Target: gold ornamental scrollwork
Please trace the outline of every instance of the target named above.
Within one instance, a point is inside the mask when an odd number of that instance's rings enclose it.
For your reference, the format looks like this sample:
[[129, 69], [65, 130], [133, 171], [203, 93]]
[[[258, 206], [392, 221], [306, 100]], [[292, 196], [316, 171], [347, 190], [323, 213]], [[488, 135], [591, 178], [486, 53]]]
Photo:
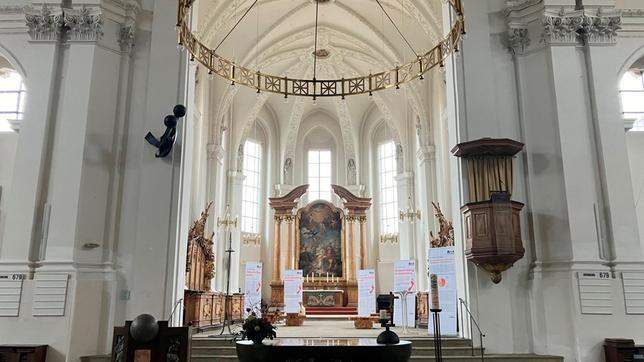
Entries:
[[239, 84], [256, 90], [289, 96], [322, 97], [342, 97], [363, 94], [370, 94], [374, 92], [392, 88], [398, 89], [401, 85], [418, 79], [423, 79], [424, 74], [436, 67], [444, 65], [445, 61], [451, 54], [459, 51], [461, 41], [465, 33], [464, 13], [462, 0], [446, 0], [455, 15], [454, 21], [448, 34], [424, 54], [420, 54], [412, 61], [394, 68], [376, 73], [349, 78], [333, 79], [297, 79], [263, 73], [258, 70], [242, 66], [216, 53], [216, 51], [200, 41], [190, 27], [188, 17], [191, 7], [197, 0], [179, 0], [177, 16], [178, 44], [189, 52], [191, 61], [196, 61], [200, 63], [207, 69], [209, 74], [215, 74], [230, 81], [234, 84]]
[[346, 218], [347, 222], [354, 223], [364, 223], [367, 221], [367, 217], [363, 215], [348, 215]]

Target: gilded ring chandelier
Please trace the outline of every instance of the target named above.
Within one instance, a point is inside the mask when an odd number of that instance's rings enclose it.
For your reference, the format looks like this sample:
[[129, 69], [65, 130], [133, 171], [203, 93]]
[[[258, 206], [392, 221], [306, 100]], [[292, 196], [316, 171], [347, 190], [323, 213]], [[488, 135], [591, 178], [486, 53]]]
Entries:
[[192, 5], [197, 0], [178, 0], [177, 22], [179, 45], [188, 51], [191, 61], [197, 61], [207, 69], [209, 74], [216, 74], [232, 82], [233, 85], [238, 84], [254, 89], [259, 93], [263, 91], [289, 96], [319, 97], [344, 97], [352, 95], [367, 94], [391, 88], [398, 88], [403, 84], [419, 79], [423, 79], [423, 75], [437, 66], [443, 67], [446, 59], [453, 53], [459, 51], [460, 43], [465, 33], [465, 26], [462, 0], [446, 0], [454, 15], [451, 28], [448, 34], [427, 52], [423, 54], [417, 54], [378, 0], [376, 2], [403, 39], [416, 55], [414, 60], [403, 65], [377, 73], [348, 78], [334, 79], [316, 79], [318, 52], [318, 20], [320, 0], [316, 0], [313, 79], [296, 79], [263, 73], [258, 70], [244, 67], [217, 53], [218, 48], [234, 30], [259, 0], [255, 0], [215, 49], [211, 48], [200, 41], [190, 28], [188, 16]]

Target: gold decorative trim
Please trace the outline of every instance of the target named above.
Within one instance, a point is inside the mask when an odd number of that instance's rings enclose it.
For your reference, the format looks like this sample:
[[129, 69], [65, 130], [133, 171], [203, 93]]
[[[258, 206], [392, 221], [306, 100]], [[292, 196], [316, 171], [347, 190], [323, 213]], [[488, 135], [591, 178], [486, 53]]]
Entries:
[[245, 245], [256, 246], [260, 246], [261, 244], [262, 239], [261, 234], [253, 233], [242, 233], [242, 244]]
[[397, 233], [390, 233], [392, 234], [388, 234], [382, 235], [380, 237], [380, 243], [383, 244], [388, 243], [388, 242], [392, 244], [398, 244], [399, 242], [399, 234]]
[[236, 84], [240, 84], [257, 90], [289, 96], [322, 97], [343, 97], [353, 95], [365, 94], [392, 88], [398, 88], [403, 84], [422, 78], [425, 73], [438, 66], [443, 66], [446, 59], [453, 53], [459, 51], [460, 44], [465, 32], [465, 24], [462, 0], [446, 0], [456, 14], [454, 23], [449, 33], [431, 49], [410, 62], [378, 73], [349, 78], [321, 80], [317, 79], [295, 79], [263, 73], [257, 70], [244, 67], [218, 54], [208, 46], [200, 41], [190, 28], [187, 16], [190, 12], [191, 7], [196, 0], [178, 0], [177, 24], [178, 32], [178, 44], [189, 52], [191, 60], [198, 61], [208, 70], [209, 74], [215, 74]]

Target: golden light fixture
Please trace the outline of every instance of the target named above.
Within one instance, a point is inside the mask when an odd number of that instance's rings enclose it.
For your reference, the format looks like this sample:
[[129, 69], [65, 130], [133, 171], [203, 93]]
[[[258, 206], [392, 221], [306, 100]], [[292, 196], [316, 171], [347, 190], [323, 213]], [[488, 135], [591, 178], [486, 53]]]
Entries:
[[[348, 78], [322, 80], [316, 78], [317, 64], [318, 57], [314, 56], [314, 76], [309, 79], [292, 79], [287, 77], [268, 74], [242, 66], [223, 56], [217, 54], [217, 50], [259, 0], [255, 1], [223, 39], [214, 49], [200, 41], [190, 27], [188, 17], [191, 7], [198, 0], [178, 0], [177, 22], [179, 45], [188, 51], [191, 61], [199, 62], [208, 70], [209, 74], [215, 74], [234, 83], [254, 89], [259, 93], [263, 91], [289, 96], [319, 97], [344, 97], [352, 95], [367, 94], [391, 88], [399, 88], [403, 84], [422, 78], [425, 73], [438, 66], [443, 67], [446, 59], [453, 53], [459, 51], [460, 43], [465, 33], [464, 14], [462, 0], [446, 0], [454, 15], [452, 27], [448, 34], [428, 51], [423, 54], [417, 53], [400, 31], [382, 5], [379, 0], [375, 0], [381, 9], [387, 16], [403, 39], [415, 54], [415, 59], [403, 65], [377, 73]], [[315, 41], [314, 54], [318, 53], [317, 40], [319, 5], [322, 1], [315, 1], [316, 10], [315, 23]]]
[[223, 225], [226, 228], [230, 228], [231, 226], [236, 227], [238, 223], [238, 218], [236, 217], [233, 218], [231, 215], [231, 210], [230, 205], [227, 205], [226, 208], [223, 218], [218, 217], [217, 220], [217, 226], [219, 227]]
[[400, 210], [399, 213], [399, 218], [401, 222], [405, 222], [406, 221], [413, 224], [416, 220], [421, 220], [421, 211], [418, 209], [416, 209], [411, 196], [409, 196], [408, 199], [408, 206], [407, 210]]

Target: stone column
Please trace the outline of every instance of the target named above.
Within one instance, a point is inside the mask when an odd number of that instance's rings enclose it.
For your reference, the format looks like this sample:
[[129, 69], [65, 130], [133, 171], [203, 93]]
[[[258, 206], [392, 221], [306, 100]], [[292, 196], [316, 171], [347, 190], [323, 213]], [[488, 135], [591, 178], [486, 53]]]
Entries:
[[281, 233], [282, 217], [275, 214], [274, 220], [275, 230], [275, 234], [273, 254], [273, 267], [272, 282], [279, 282], [281, 279]]
[[348, 250], [349, 248], [348, 257], [348, 281], [354, 281], [356, 273], [355, 264], [355, 247], [354, 249], [355, 238], [354, 227], [356, 220], [355, 216], [349, 216], [348, 220]]
[[[236, 252], [232, 253], [230, 273], [230, 292], [232, 293], [237, 292], [239, 288], [241, 275], [240, 268], [241, 234], [240, 224], [234, 227], [232, 225], [230, 230], [226, 229], [224, 237], [226, 250], [229, 246], [229, 237], [232, 237], [232, 249]], [[238, 217], [241, 213], [241, 204], [244, 180], [245, 176], [241, 173], [237, 171], [231, 171], [229, 174], [229, 182], [231, 194], [230, 199], [230, 216], [233, 218]], [[219, 269], [226, 274], [227, 269]], [[228, 255], [224, 256], [227, 264]], [[222, 291], [225, 291], [225, 281], [224, 283]], [[223, 268], [226, 268], [226, 264], [224, 264]]]
[[293, 269], [295, 264], [294, 263], [294, 259], [295, 247], [293, 238], [294, 222], [295, 216], [291, 215], [286, 216], [287, 232], [287, 238], [286, 265], [286, 269]]
[[[411, 259], [416, 259], [417, 255], [416, 246], [414, 242], [414, 224], [409, 222], [399, 222], [399, 237], [400, 257], [402, 260]], [[396, 178], [397, 187], [398, 205], [399, 210], [406, 210], [409, 206], [409, 197], [413, 195], [413, 173], [409, 172], [399, 174]]]
[[367, 218], [368, 217], [364, 216], [359, 217], [360, 233], [360, 269], [366, 269], [368, 265], [367, 245], [366, 226]]

